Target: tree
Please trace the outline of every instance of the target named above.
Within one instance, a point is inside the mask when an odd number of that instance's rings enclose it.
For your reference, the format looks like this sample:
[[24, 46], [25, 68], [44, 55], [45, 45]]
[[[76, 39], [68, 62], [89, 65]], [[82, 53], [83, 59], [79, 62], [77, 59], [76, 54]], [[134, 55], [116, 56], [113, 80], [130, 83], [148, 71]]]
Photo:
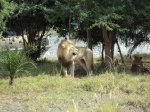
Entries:
[[15, 4], [13, 2], [9, 2], [6, 0], [1, 0], [0, 3], [0, 36], [2, 32], [6, 27], [5, 26], [5, 25], [8, 19], [11, 15], [13, 12], [15, 8]]
[[139, 0], [134, 1], [130, 0], [130, 1], [127, 2], [127, 0], [125, 3], [127, 7], [126, 8], [125, 12], [126, 16], [124, 17], [125, 19], [124, 24], [122, 24], [122, 26], [119, 32], [118, 32], [121, 38], [121, 40], [127, 44], [125, 45], [131, 47], [129, 51], [129, 55], [130, 57], [132, 53], [139, 45], [149, 43], [150, 41], [150, 35], [149, 37], [150, 29], [150, 12], [149, 14], [150, 9], [149, 4], [150, 6], [150, 2], [145, 0], [143, 1], [137, 1]]
[[[69, 36], [69, 38], [81, 39], [88, 43], [88, 46], [91, 50], [94, 43], [99, 41], [94, 41], [97, 39], [92, 38], [93, 36], [93, 32], [95, 29], [94, 30], [91, 28], [89, 27], [92, 25], [93, 21], [93, 13], [95, 9], [92, 7], [95, 7], [95, 1], [92, 2], [88, 0], [81, 0], [77, 1], [69, 0], [57, 0], [56, 9], [58, 13], [56, 14], [60, 16], [54, 24], [54, 29], [62, 36], [66, 37], [68, 34]], [[72, 37], [70, 35], [71, 33]], [[69, 31], [69, 34], [68, 33]]]
[[55, 4], [55, 9], [54, 9], [56, 13], [56, 19], [55, 19], [56, 21], [54, 23], [54, 28], [53, 26], [54, 30], [55, 30], [59, 33], [58, 34], [66, 38], [67, 38], [68, 35], [68, 38], [72, 38], [72, 34], [73, 36], [76, 29], [76, 27], [78, 27], [77, 15], [79, 6], [77, 5], [79, 5], [79, 1], [69, 0], [57, 0]]
[[[40, 43], [43, 36], [50, 27], [53, 27], [61, 36], [65, 36], [69, 35], [69, 39], [73, 34], [73, 37], [87, 41], [91, 42], [95, 45], [100, 42], [102, 42], [105, 50], [105, 58], [106, 66], [112, 66], [114, 47], [115, 43], [120, 39], [122, 42], [126, 43], [126, 47], [130, 45], [134, 42], [138, 42], [144, 39], [147, 41], [148, 36], [150, 27], [149, 22], [150, 17], [149, 12], [150, 8], [149, 7], [150, 2], [145, 0], [140, 2], [140, 5], [138, 0], [135, 1], [131, 0], [120, 0], [122, 1], [112, 0], [108, 1], [104, 0], [92, 0], [94, 1], [86, 0], [47, 0], [43, 1], [35, 0], [32, 2], [25, 0], [23, 3], [18, 0], [14, 0], [18, 5], [18, 6], [14, 16], [12, 17], [11, 21], [13, 24], [14, 29], [23, 35], [26, 31], [28, 37], [29, 43], [33, 43], [37, 46], [38, 50], [32, 57], [37, 58], [40, 54]], [[88, 45], [91, 46], [91, 44]]]
[[[146, 6], [146, 4], [149, 4], [148, 1], [140, 1], [140, 6], [138, 2], [139, 1], [127, 0], [129, 1], [123, 0], [119, 1], [115, 0], [108, 1], [104, 0], [95, 0], [91, 1], [87, 0], [82, 0], [75, 2], [70, 0], [71, 4], [69, 4], [69, 8], [67, 4], [68, 4], [67, 0], [62, 0], [64, 1], [59, 1], [59, 3], [62, 3], [57, 6], [62, 8], [58, 11], [61, 15], [64, 18], [59, 20], [58, 24], [58, 32], [62, 30], [67, 34], [69, 28], [68, 27], [70, 23], [68, 22], [69, 20], [69, 13], [65, 15], [66, 14], [63, 13], [71, 11], [68, 9], [71, 8], [72, 15], [71, 17], [71, 21], [77, 23], [78, 28], [73, 32], [76, 32], [76, 37], [85, 41], [88, 40], [84, 37], [89, 37], [87, 38], [92, 40], [92, 42], [96, 41], [95, 44], [99, 42], [103, 42], [104, 47], [105, 51], [105, 60], [106, 66], [112, 66], [113, 57], [114, 53], [114, 47], [115, 43], [117, 43], [119, 39], [128, 44], [129, 45], [131, 45], [130, 42], [134, 42], [136, 39], [139, 43], [137, 36], [139, 37], [141, 34], [146, 36], [147, 37], [148, 36], [144, 34], [149, 34], [149, 25], [148, 27], [149, 19], [149, 5]], [[93, 38], [89, 38], [90, 36], [91, 34]], [[97, 31], [98, 28], [101, 31]], [[60, 24], [61, 26], [60, 28], [59, 26]], [[65, 22], [61, 21], [64, 20]], [[96, 35], [99, 34], [99, 36]], [[73, 26], [72, 24], [70, 25]], [[138, 32], [140, 31], [141, 33]], [[148, 32], [146, 33], [143, 32]], [[143, 35], [142, 38], [143, 40]]]
[[[24, 41], [24, 45], [31, 44], [36, 46], [38, 50], [30, 54], [30, 57], [34, 60], [36, 61], [42, 51], [42, 48], [41, 43], [43, 38], [49, 30], [51, 28], [52, 28], [54, 20], [55, 20], [54, 12], [53, 8], [52, 8], [54, 4], [54, 0], [46, 1], [48, 0], [44, 1], [35, 0], [31, 2], [32, 1], [25, 0], [22, 2], [21, 2], [17, 0], [11, 0], [17, 3], [17, 7], [14, 14], [9, 21], [9, 23], [12, 25], [8, 26], [18, 34], [16, 35], [20, 35], [22, 36]], [[27, 35], [27, 39], [28, 41], [25, 40], [24, 35]]]
[[[85, 0], [77, 1], [76, 3], [73, 1], [69, 1], [69, 7], [66, 6], [68, 6], [68, 2], [66, 0], [60, 1], [59, 0], [58, 10], [57, 12], [64, 18], [61, 18], [57, 21], [55, 22], [58, 22], [58, 27], [56, 23], [55, 25], [57, 26], [57, 30], [60, 34], [61, 31], [65, 36], [69, 30], [68, 26], [74, 26], [72, 24], [68, 22], [70, 17], [70, 15], [69, 10], [70, 12], [70, 9], [73, 14], [71, 16], [71, 21], [77, 24], [78, 28], [76, 30], [72, 27], [72, 31], [73, 29], [75, 33], [76, 32], [75, 36], [77, 39], [79, 38], [83, 40], [88, 42], [88, 48], [89, 46], [92, 50], [92, 45], [95, 44], [95, 45], [99, 42], [103, 42], [103, 45], [105, 45], [105, 59], [108, 64], [112, 65], [113, 52], [114, 48], [114, 44], [115, 40], [114, 38], [116, 33], [114, 33], [115, 29], [119, 28], [119, 25], [115, 21], [122, 19], [122, 15], [119, 15], [117, 12], [122, 9], [123, 6], [119, 6], [118, 3], [122, 4], [120, 2], [116, 2], [116, 3], [112, 1], [106, 2], [107, 1], [102, 1], [92, 0], [94, 1]], [[66, 15], [64, 13], [65, 11]], [[99, 30], [99, 31], [97, 30], [98, 28]], [[105, 29], [106, 31], [103, 30]]]
[[112, 66], [114, 47], [114, 43], [116, 39], [116, 33], [117, 29], [119, 29], [120, 25], [119, 27], [118, 21], [122, 20], [123, 18], [122, 19], [122, 14], [119, 12], [122, 12], [123, 8], [122, 2], [120, 1], [103, 1], [99, 2], [96, 3], [98, 3], [97, 8], [98, 6], [97, 10], [99, 7], [99, 11], [98, 9], [95, 15], [95, 23], [91, 26], [97, 26], [101, 28], [102, 32], [102, 37], [104, 42], [105, 56], [105, 62], [106, 66], [110, 66], [110, 67]]

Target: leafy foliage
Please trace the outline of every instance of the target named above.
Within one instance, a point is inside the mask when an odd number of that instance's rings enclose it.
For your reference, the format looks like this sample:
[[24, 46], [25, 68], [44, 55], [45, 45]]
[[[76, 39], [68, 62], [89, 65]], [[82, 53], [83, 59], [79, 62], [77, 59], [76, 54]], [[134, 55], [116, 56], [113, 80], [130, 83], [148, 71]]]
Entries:
[[150, 2], [146, 1], [137, 1], [127, 0], [129, 1], [125, 1], [124, 4], [125, 10], [123, 11], [124, 13], [124, 17], [123, 15], [124, 21], [125, 22], [119, 22], [121, 23], [121, 27], [117, 32], [120, 39], [121, 39], [123, 43], [126, 43], [126, 46], [131, 47], [130, 52], [129, 50], [129, 55], [131, 55], [134, 50], [140, 45], [144, 44], [149, 43], [150, 39], [149, 34], [150, 28], [149, 24], [150, 16], [150, 12], [149, 14], [150, 9], [149, 4], [150, 6]]
[[[0, 33], [3, 33], [1, 31], [6, 28], [5, 25], [7, 21], [8, 18], [10, 17], [14, 10], [16, 5], [12, 2], [8, 2], [7, 0], [1, 0], [0, 3]], [[1, 34], [0, 36], [1, 38]]]
[[[24, 50], [20, 51], [10, 51], [10, 50], [8, 47], [7, 50], [0, 52], [1, 59], [0, 64], [1, 62], [3, 70], [5, 73], [3, 74], [6, 74], [11, 77], [13, 81], [14, 76], [22, 72], [27, 73], [28, 73], [30, 69], [32, 69], [36, 67], [33, 61], [27, 57], [26, 58], [26, 54]], [[11, 83], [13, 83], [12, 81]]]
[[[87, 34], [87, 29], [91, 28], [92, 32], [92, 40], [95, 46], [98, 42], [103, 42], [102, 38], [101, 27], [105, 26], [108, 31], [115, 31], [114, 36], [119, 38], [124, 43], [126, 43], [126, 46], [130, 46], [135, 43], [136, 44], [138, 40], [144, 40], [149, 41], [149, 35], [148, 37], [150, 27], [149, 23], [150, 17], [150, 2], [145, 0], [144, 1], [132, 0], [120, 0], [122, 1], [114, 0], [108, 0], [110, 1], [102, 0], [75, 0], [77, 1], [69, 0], [46, 0], [42, 1], [38, 0], [31, 1], [27, 0], [19, 1], [21, 0], [9, 0], [16, 3], [17, 7], [14, 14], [10, 20], [10, 23], [12, 23], [11, 28], [18, 34], [24, 34], [24, 33], [28, 34], [28, 42], [37, 45], [37, 52], [41, 52], [41, 41], [43, 37], [50, 28], [52, 28], [58, 32], [61, 36], [65, 37], [71, 34], [73, 38], [80, 39], [86, 41]], [[35, 58], [41, 54], [39, 53], [35, 53]]]
[[53, 25], [54, 20], [55, 16], [53, 8], [52, 8], [54, 4], [54, 0], [47, 1], [43, 1], [35, 0], [31, 2], [32, 1], [25, 0], [22, 2], [21, 2], [17, 0], [11, 0], [14, 1], [17, 5], [17, 7], [14, 14], [9, 21], [10, 24], [8, 24], [11, 29], [17, 33], [17, 35], [21, 35], [22, 36], [27, 35], [27, 40], [29, 41], [26, 41], [25, 45], [29, 44], [33, 44], [35, 45], [37, 49], [36, 51], [31, 53], [30, 56], [30, 57], [36, 61], [36, 60], [40, 55], [42, 49], [41, 46], [42, 40], [43, 38], [47, 33]]

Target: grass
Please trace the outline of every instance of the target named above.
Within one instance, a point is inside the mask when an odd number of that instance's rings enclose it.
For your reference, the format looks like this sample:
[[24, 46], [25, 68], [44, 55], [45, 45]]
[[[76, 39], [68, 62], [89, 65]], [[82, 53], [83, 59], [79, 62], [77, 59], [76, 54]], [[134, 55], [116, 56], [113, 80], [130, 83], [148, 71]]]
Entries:
[[147, 112], [150, 110], [150, 100], [149, 102], [150, 96], [149, 92], [150, 90], [150, 76], [147, 74], [142, 74], [144, 75], [138, 74], [134, 75], [129, 72], [125, 72], [120, 70], [119, 73], [112, 73], [106, 72], [100, 73], [96, 75], [87, 77], [81, 77], [71, 78], [71, 76], [64, 77], [60, 76], [59, 67], [57, 61], [53, 60], [46, 63], [38, 63], [38, 68], [32, 71], [30, 74], [18, 76], [15, 78], [14, 85], [9, 86], [7, 77], [0, 79], [0, 111], [6, 111], [37, 112], [135, 112], [133, 111], [140, 112], [142, 111]]

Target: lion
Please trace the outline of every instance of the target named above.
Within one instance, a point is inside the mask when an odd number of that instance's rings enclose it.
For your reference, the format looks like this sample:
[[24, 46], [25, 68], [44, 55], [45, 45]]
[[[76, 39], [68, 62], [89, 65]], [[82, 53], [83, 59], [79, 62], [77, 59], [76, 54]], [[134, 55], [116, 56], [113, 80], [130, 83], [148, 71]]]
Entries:
[[65, 76], [69, 75], [66, 73], [68, 73], [68, 69], [71, 68], [71, 76], [74, 77], [75, 64], [77, 63], [81, 65], [82, 65], [85, 70], [87, 74], [87, 75], [91, 75], [93, 73], [94, 69], [93, 59], [93, 55], [92, 51], [88, 48], [84, 47], [81, 47], [75, 46], [74, 42], [70, 40], [62, 40], [59, 45], [57, 50], [57, 54], [58, 60], [60, 64], [62, 69], [63, 69], [64, 74]]
[[138, 72], [142, 72], [142, 73], [146, 72], [150, 73], [150, 70], [147, 68], [143, 66], [142, 57], [140, 57], [134, 56], [134, 60], [131, 67], [131, 70], [133, 73]]

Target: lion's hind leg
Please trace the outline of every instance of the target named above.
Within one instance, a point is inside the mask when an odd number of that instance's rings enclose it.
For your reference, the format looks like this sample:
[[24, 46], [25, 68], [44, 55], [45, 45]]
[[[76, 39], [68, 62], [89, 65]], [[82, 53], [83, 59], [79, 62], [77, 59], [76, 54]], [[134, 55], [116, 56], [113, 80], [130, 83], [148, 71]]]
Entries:
[[92, 62], [88, 61], [87, 63], [86, 61], [86, 66], [90, 76], [91, 74], [92, 76], [93, 72], [95, 72], [96, 71], [94, 66]]
[[144, 72], [142, 73], [146, 72], [150, 73], [150, 70], [147, 68], [143, 66], [138, 66], [141, 72]]
[[86, 63], [84, 59], [81, 59], [80, 62], [81, 66], [82, 65], [85, 70], [87, 74], [88, 77], [90, 74], [89, 67], [87, 65], [87, 61]]
[[74, 79], [74, 77], [75, 65], [74, 60], [71, 65], [71, 75]]
[[144, 67], [144, 72], [146, 72], [150, 73], [150, 70], [148, 68]]

